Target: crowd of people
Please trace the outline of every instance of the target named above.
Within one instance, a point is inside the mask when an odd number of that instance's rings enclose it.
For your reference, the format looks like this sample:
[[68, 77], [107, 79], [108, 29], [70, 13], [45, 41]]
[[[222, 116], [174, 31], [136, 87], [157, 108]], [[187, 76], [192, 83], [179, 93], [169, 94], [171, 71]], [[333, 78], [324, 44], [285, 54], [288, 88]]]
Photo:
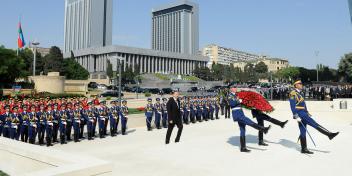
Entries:
[[[116, 136], [118, 133], [118, 127], [120, 119], [121, 121], [121, 131], [122, 135], [126, 135], [127, 122], [128, 118], [128, 112], [127, 101], [123, 100], [120, 107], [118, 101], [110, 101], [110, 107], [106, 106], [106, 101], [99, 101], [97, 98], [89, 102], [87, 98], [64, 98], [52, 99], [48, 98], [34, 99], [27, 99], [19, 100], [10, 98], [9, 100], [4, 100], [0, 102], [0, 136], [34, 144], [36, 144], [36, 139], [38, 139], [38, 145], [44, 145], [51, 146], [55, 143], [65, 144], [73, 138], [74, 142], [80, 142], [80, 140], [85, 139], [85, 127], [88, 139], [89, 140], [94, 140], [98, 133], [100, 138], [104, 138], [107, 135], [108, 123], [111, 136]], [[95, 132], [97, 128], [99, 132]]]

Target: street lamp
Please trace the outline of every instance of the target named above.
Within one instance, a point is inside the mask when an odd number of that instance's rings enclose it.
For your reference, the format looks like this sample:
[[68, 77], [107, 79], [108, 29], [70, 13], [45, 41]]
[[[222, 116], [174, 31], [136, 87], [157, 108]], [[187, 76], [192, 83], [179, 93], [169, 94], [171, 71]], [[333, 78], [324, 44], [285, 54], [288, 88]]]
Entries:
[[319, 58], [318, 60], [319, 51], [315, 51], [316, 58], [317, 62], [316, 71], [317, 77], [316, 75], [317, 81], [318, 83], [319, 80], [319, 63], [318, 65]]
[[31, 41], [31, 45], [33, 45], [34, 58], [33, 59], [33, 76], [35, 76], [36, 72], [36, 59], [37, 47], [40, 43], [36, 41], [32, 42]]
[[[118, 91], [119, 99], [119, 104], [120, 108], [122, 104], [121, 105], [122, 101], [121, 103], [121, 87], [122, 89], [121, 84], [121, 74], [122, 66], [122, 62], [124, 59], [116, 54], [117, 55], [114, 55], [108, 58], [110, 58], [110, 62], [112, 58], [113, 59], [116, 59], [116, 61], [119, 73], [118, 76], [119, 74], [119, 93]], [[115, 81], [115, 85], [116, 83], [118, 81]]]

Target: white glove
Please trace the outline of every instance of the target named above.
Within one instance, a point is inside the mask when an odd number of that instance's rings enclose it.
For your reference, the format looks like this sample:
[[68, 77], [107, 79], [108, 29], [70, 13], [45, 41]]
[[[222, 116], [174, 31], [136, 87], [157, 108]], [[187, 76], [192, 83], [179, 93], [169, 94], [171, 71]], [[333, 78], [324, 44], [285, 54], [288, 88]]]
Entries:
[[242, 103], [242, 99], [239, 99], [239, 102]]

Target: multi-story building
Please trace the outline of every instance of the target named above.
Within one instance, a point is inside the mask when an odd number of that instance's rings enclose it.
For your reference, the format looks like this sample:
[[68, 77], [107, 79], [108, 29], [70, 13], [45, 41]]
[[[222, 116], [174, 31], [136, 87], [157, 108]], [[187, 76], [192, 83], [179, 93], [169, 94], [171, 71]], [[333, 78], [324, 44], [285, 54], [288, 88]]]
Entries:
[[112, 44], [112, 10], [113, 4], [112, 0], [65, 0], [65, 10], [64, 33], [64, 53], [76, 50], [92, 47], [96, 47], [107, 46]]
[[187, 54], [191, 54], [196, 55], [199, 49], [199, 9], [198, 4], [191, 2], [187, 0], [178, 0], [177, 2], [169, 4], [156, 8], [152, 9], [152, 49], [157, 50], [171, 52], [175, 52]]
[[230, 64], [235, 62], [246, 61], [246, 62], [260, 59], [261, 56], [254, 54], [249, 53], [233, 49], [220, 46], [213, 44], [211, 44], [203, 48], [203, 56], [206, 56], [210, 58], [207, 65], [208, 67], [212, 67], [211, 66], [214, 61], [217, 64], [226, 65], [230, 65]]
[[268, 72], [276, 72], [281, 69], [289, 67], [289, 61], [285, 59], [275, 58], [270, 58], [264, 56], [257, 60], [247, 61], [238, 61], [233, 63], [233, 66], [236, 67], [240, 68], [243, 71], [245, 67], [248, 63], [252, 63], [254, 65], [258, 64], [260, 62], [264, 62], [268, 67]]
[[350, 13], [350, 17], [352, 23], [352, 0], [348, 0], [348, 2]]
[[[133, 71], [137, 68], [139, 68], [140, 73], [163, 73], [186, 74], [192, 74], [196, 66], [201, 67], [205, 67], [208, 60], [208, 58], [201, 55], [192, 55], [179, 53], [160, 51], [155, 50], [113, 45], [114, 46], [97, 47], [79, 50], [73, 52], [76, 61], [91, 73], [101, 73], [106, 72], [107, 69], [108, 59], [113, 66], [113, 71], [117, 71], [117, 63], [116, 56], [122, 59], [123, 66], [123, 70], [126, 70], [127, 67], [132, 67]], [[70, 53], [65, 53], [63, 58], [67, 58], [71, 57]], [[137, 65], [140, 67], [135, 67]]]

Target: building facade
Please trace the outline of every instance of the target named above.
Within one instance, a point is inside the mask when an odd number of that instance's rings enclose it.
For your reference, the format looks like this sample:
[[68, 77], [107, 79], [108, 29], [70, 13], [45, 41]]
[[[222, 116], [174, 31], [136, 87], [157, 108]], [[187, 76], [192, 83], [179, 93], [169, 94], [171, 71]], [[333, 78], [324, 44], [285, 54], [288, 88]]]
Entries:
[[209, 68], [211, 67], [213, 62], [217, 64], [226, 65], [230, 65], [231, 63], [238, 62], [246, 62], [258, 60], [262, 57], [261, 56], [254, 54], [249, 53], [233, 49], [220, 46], [213, 44], [211, 44], [203, 48], [202, 55], [210, 58], [207, 65]]
[[199, 8], [198, 4], [191, 2], [187, 0], [178, 0], [177, 2], [159, 7], [152, 10], [152, 49], [156, 50], [189, 54], [197, 54], [199, 47]]
[[[101, 47], [91, 48], [75, 51], [73, 52], [76, 61], [91, 73], [106, 72], [107, 68], [108, 59], [113, 67], [113, 71], [117, 71], [117, 62], [116, 56], [122, 58], [123, 70], [126, 70], [126, 68], [132, 66], [133, 72], [135, 69], [139, 69], [140, 73], [163, 73], [186, 74], [191, 74], [196, 66], [206, 66], [206, 64], [209, 59], [206, 57], [199, 55], [192, 55], [169, 52], [160, 51], [130, 47], [122, 46], [109, 46], [105, 47]], [[71, 57], [70, 53], [65, 53], [63, 58], [67, 58]], [[138, 67], [134, 66], [138, 65]]]
[[348, 0], [348, 4], [350, 13], [351, 24], [352, 22], [352, 0]]
[[91, 47], [95, 47], [108, 46], [112, 44], [112, 14], [113, 4], [112, 0], [65, 0], [65, 10], [64, 33], [64, 53], [68, 52], [82, 49]]
[[274, 72], [274, 73], [284, 68], [290, 67], [289, 66], [289, 61], [285, 59], [275, 58], [261, 57], [263, 58], [257, 59], [259, 60], [245, 61], [238, 61], [233, 63], [233, 66], [236, 67], [240, 68], [243, 72], [245, 66], [249, 63], [251, 63], [254, 65], [258, 64], [260, 62], [264, 62], [268, 67], [268, 72]]

